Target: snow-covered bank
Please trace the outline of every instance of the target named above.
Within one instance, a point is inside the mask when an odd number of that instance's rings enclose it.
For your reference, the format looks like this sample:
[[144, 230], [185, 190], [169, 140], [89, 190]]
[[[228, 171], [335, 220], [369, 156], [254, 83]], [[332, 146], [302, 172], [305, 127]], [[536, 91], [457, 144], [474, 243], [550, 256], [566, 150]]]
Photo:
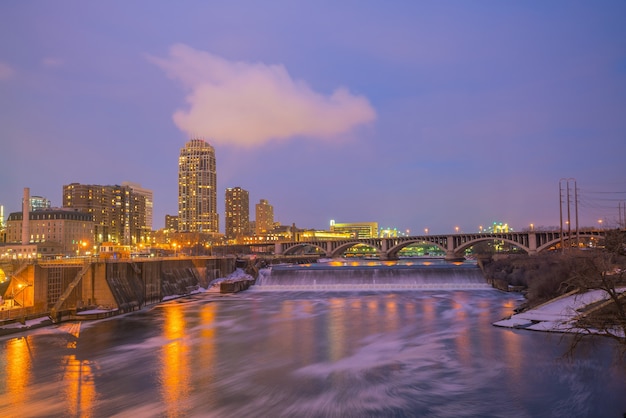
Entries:
[[[494, 323], [494, 325], [502, 327], [517, 328], [540, 331], [563, 332], [579, 332], [583, 330], [576, 329], [575, 324], [577, 317], [583, 312], [584, 308], [592, 304], [608, 300], [609, 296], [604, 290], [595, 290], [580, 294], [569, 294], [553, 300], [537, 307]], [[626, 292], [626, 288], [619, 288], [617, 292], [622, 293]], [[595, 333], [602, 333], [599, 329]]]

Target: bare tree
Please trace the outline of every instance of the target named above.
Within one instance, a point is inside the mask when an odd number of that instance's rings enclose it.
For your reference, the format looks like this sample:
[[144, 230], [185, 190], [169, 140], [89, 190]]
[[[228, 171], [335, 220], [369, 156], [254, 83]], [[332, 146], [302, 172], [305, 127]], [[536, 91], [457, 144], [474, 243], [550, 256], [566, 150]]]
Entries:
[[576, 331], [570, 350], [572, 353], [584, 336], [590, 334], [602, 334], [617, 341], [622, 355], [626, 355], [626, 259], [624, 252], [625, 234], [620, 231], [610, 231], [606, 238], [604, 248], [592, 250], [571, 252], [570, 259], [571, 272], [566, 284], [573, 288], [579, 289], [580, 293], [592, 291], [599, 291], [604, 292], [606, 296], [603, 301], [588, 306], [580, 312], [572, 324], [571, 331]]

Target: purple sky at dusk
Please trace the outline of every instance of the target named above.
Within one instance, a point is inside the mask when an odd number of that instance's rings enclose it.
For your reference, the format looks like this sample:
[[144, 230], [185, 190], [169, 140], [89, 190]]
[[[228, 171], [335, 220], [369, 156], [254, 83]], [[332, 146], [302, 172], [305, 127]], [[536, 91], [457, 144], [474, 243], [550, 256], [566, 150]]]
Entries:
[[497, 220], [517, 228], [559, 225], [559, 178], [575, 178], [578, 186], [580, 226], [617, 224], [619, 202], [626, 202], [626, 1], [460, 1], [456, 2], [384, 1], [238, 1], [29, 1], [7, 0], [0, 2], [0, 201], [7, 213], [19, 210], [23, 187], [52, 201], [53, 206], [62, 206], [62, 186], [73, 182], [106, 185], [132, 181], [154, 191], [154, 229], [163, 227], [165, 214], [177, 214], [177, 165], [179, 152], [191, 135], [203, 137], [216, 148], [220, 229], [224, 228], [224, 189], [239, 186], [250, 192], [251, 219], [258, 199], [267, 199], [274, 207], [276, 221], [304, 228], [328, 229], [329, 222], [378, 222], [380, 227], [394, 227], [412, 234], [452, 232], [456, 226], [468, 233]]

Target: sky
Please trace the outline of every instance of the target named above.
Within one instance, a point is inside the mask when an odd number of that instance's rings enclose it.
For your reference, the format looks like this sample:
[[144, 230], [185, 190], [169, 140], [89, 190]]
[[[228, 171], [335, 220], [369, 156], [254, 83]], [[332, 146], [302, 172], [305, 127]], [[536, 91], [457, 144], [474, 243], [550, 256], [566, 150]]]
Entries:
[[61, 207], [63, 185], [71, 183], [110, 185], [130, 181], [154, 192], [154, 229], [163, 228], [165, 214], [177, 214], [177, 167], [180, 150], [191, 137], [202, 137], [215, 147], [217, 164], [217, 200], [221, 232], [224, 227], [224, 195], [227, 187], [240, 187], [249, 191], [252, 220], [256, 203], [265, 198], [274, 206], [275, 221], [303, 228], [328, 229], [330, 222], [374, 222], [415, 235], [429, 233], [474, 232], [494, 221], [507, 223], [517, 230], [559, 225], [561, 197], [570, 183], [571, 221], [577, 208], [580, 226], [616, 225], [626, 206], [626, 3], [622, 1], [356, 1], [203, 1], [113, 0], [104, 2], [3, 0], [0, 4], [0, 203], [7, 214], [20, 209], [23, 188]]

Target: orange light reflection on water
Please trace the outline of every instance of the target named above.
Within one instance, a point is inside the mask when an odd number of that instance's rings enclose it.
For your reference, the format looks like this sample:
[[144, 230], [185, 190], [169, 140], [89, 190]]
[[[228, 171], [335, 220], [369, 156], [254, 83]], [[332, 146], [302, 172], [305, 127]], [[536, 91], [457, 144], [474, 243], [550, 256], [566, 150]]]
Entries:
[[73, 354], [64, 357], [65, 366], [63, 382], [66, 384], [64, 389], [67, 406], [66, 410], [68, 416], [92, 416], [96, 398], [96, 391], [94, 381], [94, 377], [90, 361], [77, 359], [75, 355]]
[[160, 372], [161, 396], [166, 409], [166, 415], [169, 417], [185, 416], [188, 408], [188, 398], [191, 390], [190, 383], [190, 374], [191, 372], [188, 348], [185, 342], [185, 327], [186, 325], [182, 307], [177, 305], [170, 305], [165, 311], [164, 337], [168, 340], [161, 350], [161, 368]]
[[[202, 370], [202, 373], [197, 377], [199, 384], [203, 387], [209, 388], [213, 385], [216, 373], [215, 373], [217, 357], [216, 349], [216, 344], [217, 332], [215, 320], [219, 309], [219, 304], [215, 303], [208, 303], [203, 306], [200, 312], [201, 329], [200, 333], [201, 341], [198, 352], [196, 354], [197, 370]], [[210, 395], [213, 391], [207, 391], [205, 403], [209, 406], [217, 402]]]
[[394, 331], [399, 328], [400, 320], [398, 308], [397, 295], [393, 294], [389, 294], [386, 298], [385, 303], [385, 316], [387, 319], [386, 323], [388, 328]]
[[12, 406], [16, 407], [24, 405], [28, 400], [27, 391], [26, 389], [29, 384], [32, 364], [28, 341], [26, 338], [17, 338], [12, 340], [8, 341], [5, 352], [2, 356], [6, 362], [6, 389], [8, 397]]
[[329, 355], [329, 359], [332, 361], [336, 361], [342, 358], [346, 353], [346, 344], [345, 337], [346, 333], [345, 326], [347, 321], [345, 320], [346, 312], [345, 306], [346, 300], [343, 298], [332, 298], [330, 301], [330, 307], [328, 327]]

